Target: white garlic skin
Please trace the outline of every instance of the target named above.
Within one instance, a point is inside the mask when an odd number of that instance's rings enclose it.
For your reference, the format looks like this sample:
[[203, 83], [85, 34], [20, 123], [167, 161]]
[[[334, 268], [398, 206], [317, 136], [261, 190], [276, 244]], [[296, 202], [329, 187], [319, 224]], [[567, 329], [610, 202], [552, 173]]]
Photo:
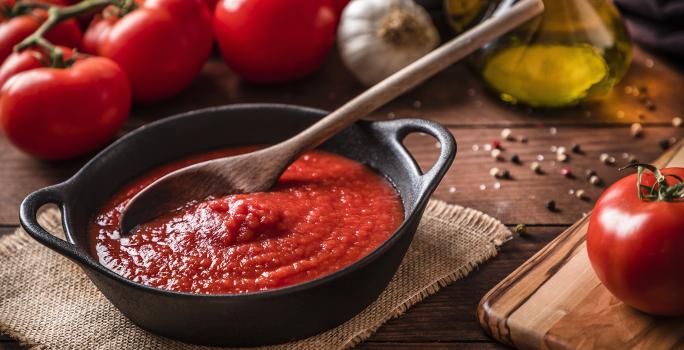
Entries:
[[[343, 63], [354, 75], [358, 80], [368, 86], [375, 84], [428, 53], [440, 43], [439, 35], [428, 13], [419, 5], [412, 0], [352, 0], [343, 11], [338, 29], [338, 47]], [[399, 11], [413, 19], [420, 29], [420, 40], [414, 40], [408, 45], [399, 45], [389, 42], [380, 35], [380, 31], [391, 13]]]

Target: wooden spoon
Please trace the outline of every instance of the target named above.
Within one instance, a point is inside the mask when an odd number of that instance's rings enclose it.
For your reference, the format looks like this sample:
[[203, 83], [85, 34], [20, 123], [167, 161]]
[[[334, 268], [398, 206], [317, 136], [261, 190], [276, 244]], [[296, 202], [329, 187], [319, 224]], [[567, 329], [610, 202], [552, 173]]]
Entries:
[[377, 84], [292, 138], [264, 149], [250, 153], [207, 161], [186, 167], [167, 174], [150, 185], [134, 196], [121, 213], [121, 232], [128, 232], [137, 225], [179, 208], [192, 200], [203, 199], [211, 195], [222, 195], [266, 191], [274, 185], [287, 167], [305, 151], [313, 149], [349, 125], [426, 80], [484, 45], [543, 12], [542, 0], [522, 0], [500, 15], [490, 18], [421, 58]]

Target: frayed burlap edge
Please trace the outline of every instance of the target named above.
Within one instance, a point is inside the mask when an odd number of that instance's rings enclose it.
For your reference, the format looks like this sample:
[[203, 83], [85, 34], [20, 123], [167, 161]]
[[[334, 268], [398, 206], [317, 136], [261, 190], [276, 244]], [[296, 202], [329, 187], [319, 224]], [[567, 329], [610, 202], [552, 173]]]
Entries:
[[434, 294], [441, 289], [458, 280], [465, 277], [480, 264], [497, 255], [499, 246], [512, 238], [512, 232], [499, 221], [479, 211], [452, 204], [439, 200], [431, 200], [425, 210], [424, 218], [434, 219], [447, 222], [451, 225], [455, 223], [478, 228], [491, 235], [490, 242], [494, 244], [484, 251], [475, 261], [471, 261], [465, 266], [451, 273], [436, 279], [417, 293], [411, 296], [399, 305], [379, 324], [375, 326], [357, 334], [346, 343], [345, 349], [351, 348], [367, 339], [379, 329], [386, 322], [403, 314], [411, 307], [429, 296]]
[[[16, 253], [26, 246], [34, 242], [32, 238], [21, 228], [18, 228], [14, 233], [0, 237], [0, 257], [7, 257]], [[33, 350], [40, 350], [47, 349], [47, 347], [38, 343], [33, 342], [22, 334], [13, 330], [6, 324], [0, 323], [0, 332], [19, 342], [22, 345]], [[58, 215], [39, 215], [46, 211], [45, 209], [40, 211], [38, 218], [39, 223], [49, 231], [49, 232], [54, 233], [57, 226], [62, 225]], [[46, 210], [55, 210], [54, 208]]]
[[[380, 328], [386, 322], [403, 314], [412, 306], [457, 280], [465, 277], [481, 263], [497, 255], [498, 247], [512, 237], [510, 230], [497, 220], [479, 211], [451, 204], [438, 200], [431, 200], [425, 210], [423, 221], [432, 220], [450, 225], [464, 226], [481, 232], [488, 237], [490, 244], [475, 259], [470, 261], [465, 265], [449, 274], [437, 277], [416, 293], [408, 297], [377, 323], [353, 335], [343, 344], [342, 348], [348, 349], [366, 340]], [[18, 252], [23, 247], [33, 242], [31, 237], [20, 228], [12, 234], [0, 238], [0, 256], [8, 256]], [[0, 331], [28, 347], [32, 349], [47, 349], [44, 345], [33, 342], [24, 335], [14, 331], [7, 324], [0, 324]], [[48, 231], [53, 232], [61, 223], [58, 215], [40, 215], [41, 223]]]

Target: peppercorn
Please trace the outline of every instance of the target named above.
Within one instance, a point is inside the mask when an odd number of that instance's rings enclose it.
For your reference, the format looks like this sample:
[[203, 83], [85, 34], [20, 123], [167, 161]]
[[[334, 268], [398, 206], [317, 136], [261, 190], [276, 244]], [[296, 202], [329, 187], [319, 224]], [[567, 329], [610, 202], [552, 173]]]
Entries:
[[589, 180], [590, 183], [595, 186], [599, 186], [601, 183], [602, 182], [600, 178], [596, 175], [592, 175]]
[[595, 170], [591, 169], [586, 169], [585, 171], [585, 175], [587, 179], [589, 179], [593, 176], [597, 175], [597, 172]]
[[606, 153], [602, 153], [599, 158], [601, 162], [602, 162], [605, 164], [611, 165], [615, 163], [615, 158]]
[[568, 160], [569, 156], [567, 154], [563, 153], [557, 153], [556, 157], [557, 161], [562, 162], [566, 162]]
[[500, 169], [495, 167], [492, 167], [489, 172], [490, 176], [497, 178], [500, 176]]
[[556, 202], [554, 200], [550, 200], [546, 202], [546, 208], [550, 211], [556, 211]]
[[497, 160], [501, 160], [501, 150], [497, 148], [495, 148], [491, 150], [491, 157]]
[[632, 136], [632, 137], [636, 138], [641, 136], [643, 133], [643, 126], [639, 123], [633, 123], [630, 127], [630, 132]]
[[673, 127], [680, 127], [683, 123], [684, 121], [679, 117], [675, 117], [672, 119], [672, 123]]
[[516, 234], [521, 235], [525, 235], [527, 234], [526, 225], [522, 224], [517, 224], [514, 230], [514, 231]]
[[501, 131], [501, 137], [506, 140], [512, 140], [515, 138], [513, 138], [511, 129], [506, 128]]
[[572, 178], [573, 176], [571, 169], [568, 167], [563, 167], [561, 170], [561, 174], [566, 177], [568, 178]]
[[586, 199], [585, 191], [581, 189], [580, 189], [575, 192], [575, 196], [579, 199], [583, 200]]
[[514, 154], [511, 155], [510, 160], [512, 163], [519, 164], [521, 163], [520, 159], [518, 155], [514, 153]]
[[534, 162], [532, 163], [531, 163], [530, 167], [535, 173], [540, 174], [542, 173], [541, 168], [541, 166], [539, 162]]
[[664, 138], [659, 141], [659, 145], [662, 150], [667, 150], [671, 145], [670, 146], [670, 141], [668, 138]]
[[580, 154], [581, 152], [581, 146], [577, 143], [573, 143], [571, 146], [571, 152], [573, 153]]
[[502, 148], [501, 141], [499, 140], [493, 140], [491, 144], [492, 146], [492, 148], [496, 149], [500, 149]]

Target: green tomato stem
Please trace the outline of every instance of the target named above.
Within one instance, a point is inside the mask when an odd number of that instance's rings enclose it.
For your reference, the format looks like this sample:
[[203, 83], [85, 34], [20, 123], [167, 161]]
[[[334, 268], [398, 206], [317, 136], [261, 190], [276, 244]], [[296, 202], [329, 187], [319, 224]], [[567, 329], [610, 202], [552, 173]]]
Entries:
[[18, 1], [12, 6], [4, 4], [0, 10], [0, 14], [4, 17], [11, 18], [27, 14], [32, 10], [38, 8], [46, 9], [53, 5], [44, 3], [40, 3], [31, 1], [26, 2], [24, 1]]
[[[47, 10], [48, 17], [35, 32], [26, 38], [20, 43], [15, 46], [14, 51], [21, 51], [27, 48], [36, 46], [45, 50], [50, 55], [51, 66], [62, 67], [65, 65], [63, 51], [44, 38], [45, 34], [61, 22], [81, 15], [98, 11], [110, 5], [114, 5], [123, 9], [127, 9], [131, 8], [130, 0], [84, 0], [79, 3], [65, 7], [50, 5], [47, 6], [39, 5]], [[34, 6], [34, 3], [24, 3], [20, 6]]]
[[[662, 174], [658, 168], [649, 164], [631, 164], [618, 170], [621, 170], [634, 167], [637, 167], [637, 191], [640, 200], [655, 201], [666, 201], [671, 202], [684, 200], [684, 179], [674, 174]], [[642, 178], [645, 171], [649, 171], [653, 173], [655, 180], [654, 184], [651, 187], [642, 185]], [[673, 185], [668, 185], [667, 181], [667, 177], [673, 178], [678, 181]]]

